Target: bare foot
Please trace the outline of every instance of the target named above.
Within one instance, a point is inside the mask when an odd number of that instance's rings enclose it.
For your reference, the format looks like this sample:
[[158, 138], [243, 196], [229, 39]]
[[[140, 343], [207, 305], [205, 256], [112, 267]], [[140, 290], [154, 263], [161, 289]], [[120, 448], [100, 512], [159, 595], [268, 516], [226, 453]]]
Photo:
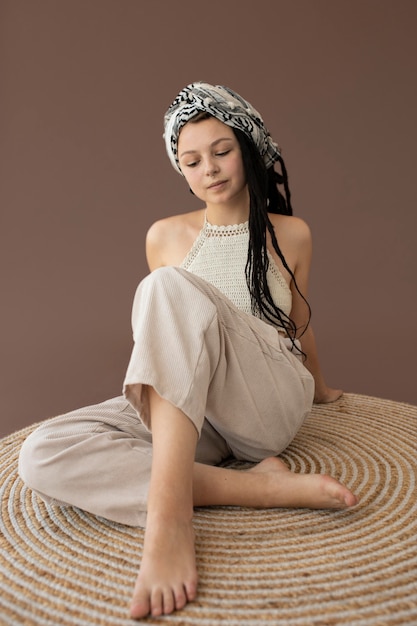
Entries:
[[182, 609], [187, 603], [195, 599], [197, 590], [197, 573], [195, 561], [194, 540], [194, 534], [191, 522], [184, 522], [173, 519], [162, 521], [148, 518], [144, 547], [143, 556], [130, 607], [130, 616], [136, 620], [150, 615], [154, 617], [169, 614], [176, 610]]
[[285, 463], [276, 457], [270, 457], [265, 459], [248, 471], [254, 473], [262, 473], [268, 478], [269, 488], [268, 502], [263, 506], [274, 507], [280, 507], [326, 509], [339, 509], [351, 507], [357, 504], [358, 498], [347, 488], [335, 479], [327, 475], [317, 474], [302, 474], [291, 472]]

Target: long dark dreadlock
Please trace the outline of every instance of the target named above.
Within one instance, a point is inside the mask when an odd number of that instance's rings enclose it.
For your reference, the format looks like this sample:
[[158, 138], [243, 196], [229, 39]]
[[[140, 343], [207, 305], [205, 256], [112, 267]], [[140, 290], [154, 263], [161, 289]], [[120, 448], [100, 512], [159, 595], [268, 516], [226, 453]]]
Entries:
[[[271, 237], [273, 247], [285, 268], [290, 274], [296, 289], [305, 302], [308, 309], [309, 317], [308, 322], [303, 331], [304, 333], [311, 318], [311, 309], [306, 299], [300, 291], [293, 272], [287, 263], [278, 243], [275, 231], [270, 219], [268, 213], [288, 215], [293, 214], [290, 198], [290, 193], [286, 168], [281, 156], [278, 161], [282, 173], [278, 173], [272, 166], [267, 170], [263, 160], [253, 142], [244, 132], [237, 129], [233, 129], [240, 146], [250, 197], [249, 230], [249, 241], [248, 256], [246, 266], [246, 278], [251, 297], [253, 314], [283, 328], [293, 344], [299, 330], [293, 320], [278, 307], [274, 304], [267, 281], [267, 272], [269, 265], [266, 236], [267, 230]], [[278, 189], [282, 184], [284, 194]]]

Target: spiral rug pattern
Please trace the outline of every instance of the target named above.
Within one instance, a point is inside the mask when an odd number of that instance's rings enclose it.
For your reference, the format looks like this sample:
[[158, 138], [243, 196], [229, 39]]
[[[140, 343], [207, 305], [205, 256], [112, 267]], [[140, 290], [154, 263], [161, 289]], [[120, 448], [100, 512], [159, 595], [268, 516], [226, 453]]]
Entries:
[[[311, 625], [330, 625], [343, 624], [367, 626], [417, 624], [417, 515], [416, 494], [417, 406], [347, 393], [340, 401], [331, 405], [315, 406], [311, 416], [282, 457], [294, 471], [330, 473], [349, 486], [360, 498], [359, 506], [343, 511], [321, 511], [278, 509], [260, 510], [226, 507], [197, 509], [195, 514], [196, 546], [200, 581], [198, 599], [177, 614], [143, 621], [151, 624], [206, 626]], [[2, 439], [0, 451], [1, 492], [0, 595], [0, 624], [54, 626], [98, 624], [116, 626], [138, 623], [128, 618], [126, 609], [140, 562], [144, 530], [119, 525], [72, 508], [48, 507], [23, 485], [17, 474], [17, 456], [22, 441], [32, 430], [33, 426]]]

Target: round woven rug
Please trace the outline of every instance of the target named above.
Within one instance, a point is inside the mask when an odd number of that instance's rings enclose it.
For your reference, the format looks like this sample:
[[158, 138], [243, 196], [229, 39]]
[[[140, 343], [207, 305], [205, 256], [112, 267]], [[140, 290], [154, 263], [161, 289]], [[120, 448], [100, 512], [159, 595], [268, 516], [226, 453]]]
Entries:
[[[260, 510], [226, 507], [197, 509], [195, 514], [196, 546], [200, 581], [198, 599], [176, 614], [162, 618], [141, 620], [151, 624], [257, 626], [263, 624], [286, 625], [358, 625], [417, 624], [417, 513], [416, 494], [417, 406], [346, 393], [341, 400], [331, 405], [315, 406], [311, 415], [294, 441], [282, 456], [294, 471], [330, 473], [346, 484], [360, 496], [360, 505], [342, 512], [280, 509]], [[1, 502], [0, 575], [0, 624], [54, 626], [98, 624], [116, 626], [137, 623], [127, 617], [127, 607], [140, 562], [144, 530], [119, 525], [72, 508], [48, 507], [23, 485], [17, 474], [17, 457], [22, 440], [32, 431], [33, 425], [0, 441]]]

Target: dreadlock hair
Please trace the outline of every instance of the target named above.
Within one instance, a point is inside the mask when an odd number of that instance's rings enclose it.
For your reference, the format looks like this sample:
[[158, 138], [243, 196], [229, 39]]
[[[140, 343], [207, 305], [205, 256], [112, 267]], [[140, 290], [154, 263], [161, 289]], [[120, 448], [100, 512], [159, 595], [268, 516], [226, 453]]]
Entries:
[[[243, 131], [233, 128], [240, 147], [250, 198], [249, 227], [249, 243], [246, 267], [246, 279], [251, 296], [253, 314], [283, 328], [295, 348], [300, 352], [299, 348], [295, 344], [298, 329], [294, 321], [278, 307], [274, 304], [267, 281], [267, 272], [269, 265], [269, 260], [267, 252], [266, 233], [270, 234], [273, 247], [285, 268], [290, 274], [296, 289], [307, 305], [309, 317], [306, 325], [301, 334], [305, 332], [311, 317], [311, 307], [299, 289], [293, 272], [288, 265], [278, 243], [272, 222], [267, 212], [292, 216], [293, 212], [291, 205], [287, 171], [282, 156], [278, 160], [282, 173], [276, 172], [273, 166], [267, 169], [262, 158], [253, 142]], [[283, 185], [283, 193], [279, 190], [278, 185]]]
[[[232, 127], [239, 144], [250, 197], [249, 228], [249, 238], [248, 255], [245, 269], [246, 280], [251, 297], [252, 313], [257, 316], [283, 328], [296, 350], [306, 357], [295, 343], [298, 330], [294, 321], [278, 307], [274, 303], [267, 281], [267, 272], [269, 265], [269, 260], [267, 252], [266, 235], [267, 230], [271, 237], [273, 248], [291, 277], [297, 291], [305, 302], [309, 312], [308, 321], [301, 334], [307, 329], [311, 316], [311, 307], [299, 289], [293, 272], [288, 265], [278, 243], [273, 225], [270, 220], [268, 213], [288, 215], [293, 215], [287, 171], [282, 157], [277, 158], [282, 173], [277, 172], [272, 165], [268, 170], [259, 152], [252, 140], [243, 131]], [[201, 111], [189, 121], [194, 123], [214, 117], [205, 111]], [[284, 194], [277, 187], [282, 185]]]

